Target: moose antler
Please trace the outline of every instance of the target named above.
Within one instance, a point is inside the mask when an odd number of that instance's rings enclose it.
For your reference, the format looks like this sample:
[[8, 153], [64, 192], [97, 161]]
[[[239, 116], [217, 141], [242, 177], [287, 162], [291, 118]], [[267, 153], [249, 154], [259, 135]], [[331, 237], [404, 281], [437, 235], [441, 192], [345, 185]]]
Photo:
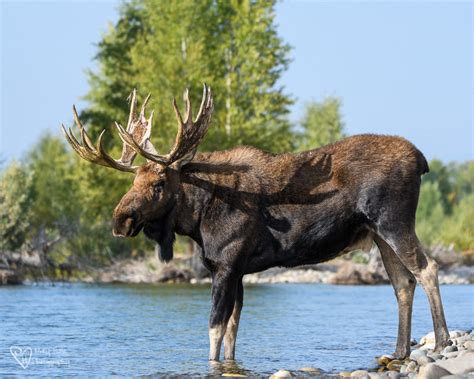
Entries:
[[[137, 154], [137, 152], [125, 143], [123, 143], [122, 154], [119, 160], [115, 160], [106, 153], [103, 147], [103, 138], [105, 130], [102, 131], [97, 141], [96, 146], [94, 146], [86, 130], [80, 121], [75, 106], [73, 106], [73, 111], [75, 123], [79, 129], [82, 143], [77, 140], [69, 127], [68, 132], [63, 124], [62, 127], [63, 132], [67, 140], [73, 149], [79, 156], [88, 161], [94, 163], [107, 167], [114, 168], [121, 171], [135, 172], [139, 166], [131, 166]], [[137, 102], [136, 95], [136, 90], [133, 90], [130, 100], [130, 108], [129, 117], [127, 125], [127, 132], [135, 141], [140, 141], [139, 145], [154, 152], [154, 149], [149, 141], [153, 115], [153, 111], [148, 120], [145, 117], [145, 112], [146, 106], [150, 98], [149, 94], [143, 104], [138, 119], [135, 114]]]
[[178, 131], [174, 145], [170, 152], [166, 155], [160, 155], [150, 149], [150, 144], [138, 144], [135, 136], [129, 130], [125, 130], [119, 123], [115, 123], [122, 141], [131, 147], [136, 152], [149, 160], [165, 166], [168, 166], [175, 162], [179, 161], [181, 165], [190, 161], [194, 156], [198, 146], [204, 137], [208, 129], [213, 109], [213, 100], [211, 90], [205, 83], [204, 85], [201, 106], [195, 121], [192, 120], [192, 109], [188, 89], [184, 93], [184, 99], [186, 106], [186, 117], [184, 122], [176, 104], [176, 99], [173, 99], [173, 106], [178, 122]]

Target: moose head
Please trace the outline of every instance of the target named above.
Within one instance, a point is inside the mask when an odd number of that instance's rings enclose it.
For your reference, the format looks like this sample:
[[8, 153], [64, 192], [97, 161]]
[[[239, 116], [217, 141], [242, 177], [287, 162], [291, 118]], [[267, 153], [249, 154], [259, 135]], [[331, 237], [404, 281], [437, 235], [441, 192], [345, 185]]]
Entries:
[[[179, 175], [180, 169], [192, 160], [200, 143], [208, 130], [213, 109], [213, 100], [210, 88], [204, 84], [203, 96], [199, 112], [195, 120], [192, 119], [192, 110], [188, 89], [184, 93], [186, 112], [184, 121], [179, 111], [175, 99], [173, 99], [173, 106], [178, 122], [178, 131], [174, 145], [168, 154], [160, 156], [150, 141], [153, 111], [147, 120], [145, 113], [150, 94], [143, 103], [140, 111], [137, 115], [137, 104], [136, 89], [131, 93], [129, 117], [126, 128], [115, 121], [116, 128], [123, 143], [121, 158], [117, 160], [109, 156], [104, 150], [103, 143], [104, 129], [100, 134], [95, 146], [79, 119], [76, 109], [73, 107], [74, 119], [81, 135], [81, 142], [78, 141], [69, 127], [68, 131], [62, 124], [64, 135], [75, 152], [82, 158], [90, 162], [121, 171], [135, 173], [133, 185], [116, 206], [113, 218], [113, 235], [120, 237], [135, 237], [143, 228], [146, 235], [157, 242], [160, 247], [160, 259], [167, 261], [171, 259], [173, 252], [172, 247], [174, 239], [173, 218], [168, 216], [172, 211], [180, 188]], [[134, 166], [133, 162], [138, 153], [148, 161], [140, 166]]]

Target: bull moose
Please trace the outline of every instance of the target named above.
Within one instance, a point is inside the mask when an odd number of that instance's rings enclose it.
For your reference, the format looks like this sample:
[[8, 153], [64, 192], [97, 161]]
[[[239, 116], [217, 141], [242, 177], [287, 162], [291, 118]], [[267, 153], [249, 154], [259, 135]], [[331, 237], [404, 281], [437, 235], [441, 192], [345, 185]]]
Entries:
[[[113, 213], [113, 235], [123, 237], [134, 237], [143, 229], [145, 235], [158, 243], [160, 259], [167, 262], [172, 259], [175, 233], [191, 237], [202, 249], [202, 261], [212, 275], [212, 307], [209, 320], [210, 360], [219, 360], [222, 340], [224, 344], [224, 359], [234, 360], [236, 338], [243, 301], [242, 276], [277, 266], [291, 267], [327, 261], [347, 252], [377, 244], [398, 301], [399, 321], [395, 358], [405, 358], [410, 352], [411, 318], [414, 292], [417, 281], [424, 288], [430, 304], [434, 326], [437, 352], [450, 343], [438, 283], [436, 262], [426, 254], [415, 233], [415, 216], [419, 194], [421, 176], [429, 170], [425, 156], [413, 145], [401, 137], [376, 135], [356, 135], [317, 149], [298, 153], [271, 154], [252, 147], [238, 147], [225, 151], [195, 153], [208, 129], [213, 109], [213, 99], [210, 88], [204, 85], [203, 99], [197, 117], [193, 120], [188, 91], [184, 94], [186, 113], [183, 119], [174, 100], [173, 105], [178, 121], [178, 131], [174, 145], [168, 154], [160, 156], [150, 141], [153, 112], [147, 120], [145, 115], [149, 94], [138, 113], [136, 91], [131, 94], [129, 118], [126, 128], [115, 122], [123, 147], [120, 159], [112, 159], [103, 149], [103, 130], [95, 147], [73, 107], [75, 122], [80, 132], [81, 142], [63, 127], [64, 134], [72, 148], [84, 159], [100, 165], [135, 174], [133, 185], [120, 201]], [[140, 166], [132, 165], [138, 153], [148, 161]]]

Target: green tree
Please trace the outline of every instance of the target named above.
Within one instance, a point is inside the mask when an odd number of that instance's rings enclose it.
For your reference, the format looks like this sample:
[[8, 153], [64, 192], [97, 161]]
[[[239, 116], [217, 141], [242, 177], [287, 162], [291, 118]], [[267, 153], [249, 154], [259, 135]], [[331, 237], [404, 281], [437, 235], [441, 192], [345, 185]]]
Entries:
[[299, 150], [307, 150], [317, 148], [336, 141], [345, 137], [344, 126], [341, 115], [341, 103], [339, 99], [333, 97], [329, 97], [320, 102], [311, 102], [306, 105], [305, 113], [301, 123], [302, 130], [299, 136]]
[[202, 148], [208, 149], [225, 148], [239, 144], [248, 144], [274, 151], [283, 151], [292, 148], [290, 125], [287, 118], [288, 108], [292, 101], [277, 84], [282, 72], [288, 67], [288, 48], [277, 35], [274, 19], [274, 0], [256, 2], [246, 1], [214, 1], [210, 0], [170, 2], [159, 0], [143, 0], [125, 4], [121, 9], [119, 21], [112, 27], [99, 44], [99, 72], [90, 74], [91, 91], [86, 97], [91, 106], [84, 112], [85, 119], [92, 122], [95, 135], [103, 127], [110, 128], [112, 119], [124, 120], [126, 113], [125, 100], [132, 87], [137, 87], [142, 95], [151, 92], [154, 96], [150, 105], [157, 110], [156, 125], [153, 142], [161, 150], [169, 149], [176, 132], [174, 115], [171, 108], [171, 97], [180, 94], [186, 86], [191, 88], [191, 98], [197, 107], [200, 96], [200, 88], [203, 81], [211, 85], [215, 93], [214, 122]]
[[33, 202], [32, 183], [32, 175], [26, 167], [14, 161], [0, 174], [0, 251], [5, 250], [17, 251], [21, 249], [26, 241], [30, 226], [30, 218], [32, 214], [31, 210]]
[[439, 240], [439, 233], [442, 227], [445, 215], [444, 212], [441, 193], [437, 182], [426, 182], [421, 185], [420, 196], [416, 217], [416, 230], [420, 239], [425, 245], [430, 246]]
[[[152, 141], [159, 151], [169, 151], [176, 134], [176, 121], [171, 105], [172, 96], [181, 94], [185, 87], [189, 87], [195, 115], [200, 102], [202, 81], [208, 83], [214, 92], [215, 108], [211, 128], [201, 148], [205, 150], [226, 148], [240, 144], [248, 144], [272, 151], [286, 151], [292, 149], [292, 134], [287, 115], [291, 100], [278, 83], [281, 73], [287, 68], [289, 47], [283, 43], [277, 34], [274, 19], [275, 0], [265, 0], [260, 2], [211, 0], [169, 2], [162, 0], [138, 0], [121, 5], [118, 23], [111, 26], [98, 45], [98, 71], [89, 73], [90, 92], [85, 97], [89, 104], [80, 116], [95, 139], [103, 128], [107, 129], [106, 148], [115, 158], [120, 155], [121, 144], [113, 126], [114, 119], [125, 124], [127, 116], [127, 98], [132, 88], [137, 88], [141, 99], [148, 93], [153, 93], [149, 108], [156, 110]], [[75, 172], [78, 182], [78, 192], [84, 210], [80, 219], [88, 219], [89, 236], [110, 233], [110, 212], [130, 185], [132, 179], [129, 175], [89, 164], [76, 158]], [[112, 256], [130, 250], [105, 236], [99, 243], [106, 241], [112, 246]], [[142, 248], [144, 243], [134, 240], [126, 244], [132, 248]], [[77, 249], [93, 249], [85, 239]], [[178, 99], [179, 107], [184, 104]]]
[[454, 244], [455, 248], [462, 251], [474, 251], [474, 193], [461, 198], [463, 199], [454, 207], [452, 215], [445, 220], [441, 232], [440, 239], [445, 245]]
[[46, 134], [40, 140], [32, 149], [28, 158], [29, 163], [28, 167], [33, 176], [32, 184], [34, 196], [34, 203], [32, 209], [31, 223], [36, 232], [44, 231], [52, 237], [67, 234], [77, 223], [77, 219], [80, 209], [77, 197], [77, 190], [78, 182], [75, 176], [74, 160], [68, 152], [62, 139]]

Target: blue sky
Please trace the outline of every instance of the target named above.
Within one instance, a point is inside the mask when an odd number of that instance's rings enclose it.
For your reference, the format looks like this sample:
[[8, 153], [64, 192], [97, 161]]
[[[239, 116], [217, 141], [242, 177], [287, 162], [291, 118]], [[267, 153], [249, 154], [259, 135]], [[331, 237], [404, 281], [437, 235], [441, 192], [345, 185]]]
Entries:
[[[301, 119], [305, 103], [311, 100], [320, 100], [325, 96], [336, 96], [342, 99], [344, 120], [349, 134], [369, 132], [402, 135], [416, 144], [429, 159], [436, 157], [446, 161], [473, 159], [473, 5], [469, 2], [374, 2], [285, 1], [277, 5], [277, 19], [280, 35], [293, 47], [291, 68], [283, 75], [282, 83], [297, 101], [292, 110], [291, 119]], [[88, 90], [85, 70], [94, 67], [95, 44], [117, 16], [118, 1], [40, 1], [30, 2], [1, 0], [1, 60], [0, 157], [4, 159], [21, 158], [46, 129], [58, 133], [60, 122], [70, 123], [72, 102], [84, 107], [80, 99]]]

